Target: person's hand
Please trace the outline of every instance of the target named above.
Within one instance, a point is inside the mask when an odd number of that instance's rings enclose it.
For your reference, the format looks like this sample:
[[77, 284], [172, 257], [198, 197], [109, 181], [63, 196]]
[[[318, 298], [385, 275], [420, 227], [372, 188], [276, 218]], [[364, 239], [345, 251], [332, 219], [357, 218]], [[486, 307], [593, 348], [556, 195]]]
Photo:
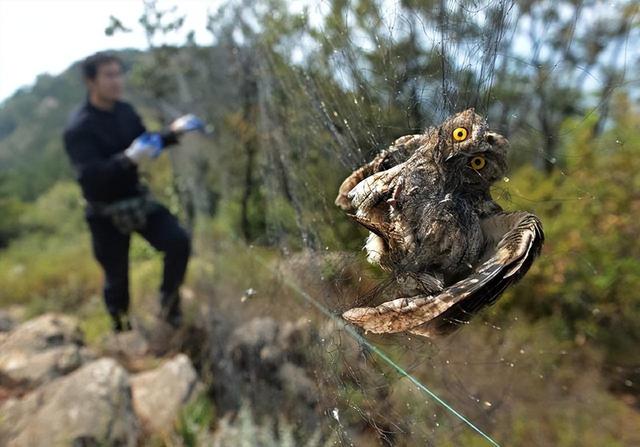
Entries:
[[205, 125], [203, 121], [195, 115], [191, 114], [187, 114], [178, 118], [170, 124], [170, 129], [174, 132], [181, 134], [192, 131], [205, 131]]
[[125, 155], [136, 164], [156, 158], [161, 153], [163, 146], [162, 139], [159, 133], [143, 133], [140, 137], [136, 138], [132, 143], [130, 147], [125, 150]]

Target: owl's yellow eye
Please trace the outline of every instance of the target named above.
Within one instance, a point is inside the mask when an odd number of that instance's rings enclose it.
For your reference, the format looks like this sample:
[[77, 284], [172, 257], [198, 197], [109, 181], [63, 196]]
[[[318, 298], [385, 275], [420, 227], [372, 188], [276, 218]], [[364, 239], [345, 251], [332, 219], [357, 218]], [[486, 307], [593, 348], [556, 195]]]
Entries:
[[463, 127], [458, 127], [460, 128], [456, 128], [453, 132], [453, 138], [454, 140], [459, 142], [463, 141], [467, 139], [468, 133], [467, 129]]
[[486, 165], [486, 161], [484, 157], [482, 156], [474, 156], [470, 161], [470, 167], [474, 169], [475, 170], [481, 170]]

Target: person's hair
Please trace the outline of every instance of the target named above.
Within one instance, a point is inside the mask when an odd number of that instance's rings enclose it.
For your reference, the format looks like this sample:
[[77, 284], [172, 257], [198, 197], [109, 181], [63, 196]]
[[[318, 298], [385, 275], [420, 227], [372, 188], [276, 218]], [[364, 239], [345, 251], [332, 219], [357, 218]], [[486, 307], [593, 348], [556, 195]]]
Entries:
[[105, 52], [98, 52], [86, 58], [83, 62], [81, 67], [82, 71], [83, 78], [89, 80], [94, 80], [98, 72], [99, 66], [113, 62], [119, 63], [121, 67], [123, 67], [123, 63], [121, 59], [117, 56], [111, 53]]

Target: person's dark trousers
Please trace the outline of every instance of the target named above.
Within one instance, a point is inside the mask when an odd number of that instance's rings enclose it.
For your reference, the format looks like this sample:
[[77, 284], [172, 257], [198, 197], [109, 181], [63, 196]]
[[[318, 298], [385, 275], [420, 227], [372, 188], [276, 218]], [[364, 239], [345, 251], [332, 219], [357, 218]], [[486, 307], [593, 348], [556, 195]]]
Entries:
[[[108, 218], [100, 216], [89, 216], [87, 220], [92, 236], [93, 251], [96, 258], [101, 265], [105, 273], [104, 296], [107, 309], [113, 317], [127, 313], [130, 299], [129, 292], [129, 255], [130, 235], [123, 234], [114, 226]], [[163, 307], [171, 306], [175, 307], [179, 306], [178, 289], [184, 278], [191, 247], [189, 234], [180, 226], [178, 221], [163, 205], [147, 216], [146, 226], [137, 232], [143, 237], [157, 250], [164, 253], [164, 266], [163, 277], [160, 289]]]

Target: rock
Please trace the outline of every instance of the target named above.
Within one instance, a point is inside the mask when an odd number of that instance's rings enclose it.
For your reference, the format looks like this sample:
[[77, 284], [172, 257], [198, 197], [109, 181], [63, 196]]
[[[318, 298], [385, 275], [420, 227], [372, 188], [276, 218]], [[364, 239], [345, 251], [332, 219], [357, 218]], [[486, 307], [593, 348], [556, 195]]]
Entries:
[[65, 315], [49, 313], [27, 321], [15, 328], [12, 332], [6, 348], [20, 348], [34, 350], [41, 350], [53, 346], [58, 346], [71, 343], [82, 344], [83, 340], [83, 336], [76, 319]]
[[227, 413], [217, 421], [217, 426], [216, 430], [213, 434], [210, 444], [213, 447], [234, 447], [240, 445], [247, 445], [249, 440], [241, 438], [243, 433], [248, 433], [248, 437], [253, 437], [255, 432], [260, 428], [255, 426], [255, 422], [249, 408], [244, 404], [240, 409], [239, 414], [235, 415], [231, 413]]
[[140, 357], [149, 354], [149, 344], [143, 335], [137, 331], [134, 330], [117, 333], [111, 333], [106, 336], [103, 342], [103, 350], [113, 356], [136, 357]]
[[0, 309], [0, 332], [6, 332], [10, 331], [14, 327], [16, 323], [13, 318], [8, 311]]
[[229, 349], [232, 351], [238, 349], [248, 349], [252, 350], [259, 349], [266, 345], [273, 343], [276, 339], [278, 332], [278, 324], [273, 318], [267, 317], [262, 318], [255, 318], [236, 328], [230, 338], [229, 343]]
[[189, 358], [183, 354], [179, 354], [156, 369], [133, 375], [131, 381], [134, 410], [146, 430], [150, 432], [168, 432], [173, 428], [173, 424], [181, 408], [197, 396], [203, 389], [203, 385], [198, 379], [197, 374]]
[[318, 402], [319, 391], [317, 386], [310, 376], [308, 371], [315, 369], [309, 347], [319, 344], [317, 331], [305, 318], [292, 322], [278, 322], [270, 317], [253, 319], [240, 326], [233, 332], [228, 341], [225, 359], [228, 365], [227, 377], [223, 379], [225, 384], [235, 390], [236, 395], [249, 396], [252, 406], [258, 413], [271, 411], [275, 408], [288, 408], [295, 416], [297, 423], [304, 425], [312, 425], [314, 408]]
[[308, 377], [306, 371], [302, 368], [289, 362], [285, 362], [279, 370], [279, 378], [285, 390], [293, 397], [301, 399], [309, 404], [315, 404], [318, 400], [319, 393], [315, 383]]
[[66, 316], [55, 314], [46, 314], [21, 324], [12, 330], [0, 343], [0, 386], [17, 386], [27, 389], [46, 383], [57, 377], [67, 374], [93, 358], [92, 353], [83, 346], [83, 336], [76, 319]]
[[278, 331], [278, 324], [274, 319], [267, 317], [253, 319], [234, 330], [229, 339], [227, 347], [227, 353], [238, 370], [251, 371], [257, 369], [276, 368], [280, 362], [283, 354], [281, 348], [277, 343]]
[[26, 320], [27, 313], [27, 307], [23, 305], [15, 304], [3, 308], [2, 311], [7, 317], [13, 321], [14, 326], [21, 322]]
[[128, 373], [113, 359], [103, 358], [86, 365], [65, 377], [58, 378], [30, 393], [22, 399], [9, 399], [0, 408], [0, 445], [11, 447], [86, 446], [102, 445], [135, 447], [139, 431], [138, 424], [132, 407]]
[[[283, 378], [291, 376], [292, 380], [299, 384], [301, 389], [306, 387], [310, 382], [301, 366], [307, 363], [306, 357], [309, 346], [317, 342], [318, 334], [307, 319], [301, 319], [295, 322], [284, 322], [280, 323], [269, 317], [252, 319], [235, 330], [229, 339], [227, 347], [227, 356], [231, 361], [235, 370], [251, 380], [258, 378], [271, 382], [283, 382]], [[309, 395], [305, 390], [302, 394]], [[302, 375], [308, 380], [302, 380]]]
[[314, 343], [318, 336], [317, 332], [308, 319], [304, 318], [301, 318], [294, 322], [289, 321], [282, 324], [278, 337], [278, 343], [282, 348], [284, 350], [290, 353], [295, 352], [301, 352], [306, 350], [310, 344]]
[[136, 330], [107, 334], [102, 340], [100, 346], [100, 351], [102, 355], [112, 357], [116, 359], [131, 373], [143, 371], [157, 366], [157, 360], [151, 351], [150, 344], [144, 335], [137, 328]]

